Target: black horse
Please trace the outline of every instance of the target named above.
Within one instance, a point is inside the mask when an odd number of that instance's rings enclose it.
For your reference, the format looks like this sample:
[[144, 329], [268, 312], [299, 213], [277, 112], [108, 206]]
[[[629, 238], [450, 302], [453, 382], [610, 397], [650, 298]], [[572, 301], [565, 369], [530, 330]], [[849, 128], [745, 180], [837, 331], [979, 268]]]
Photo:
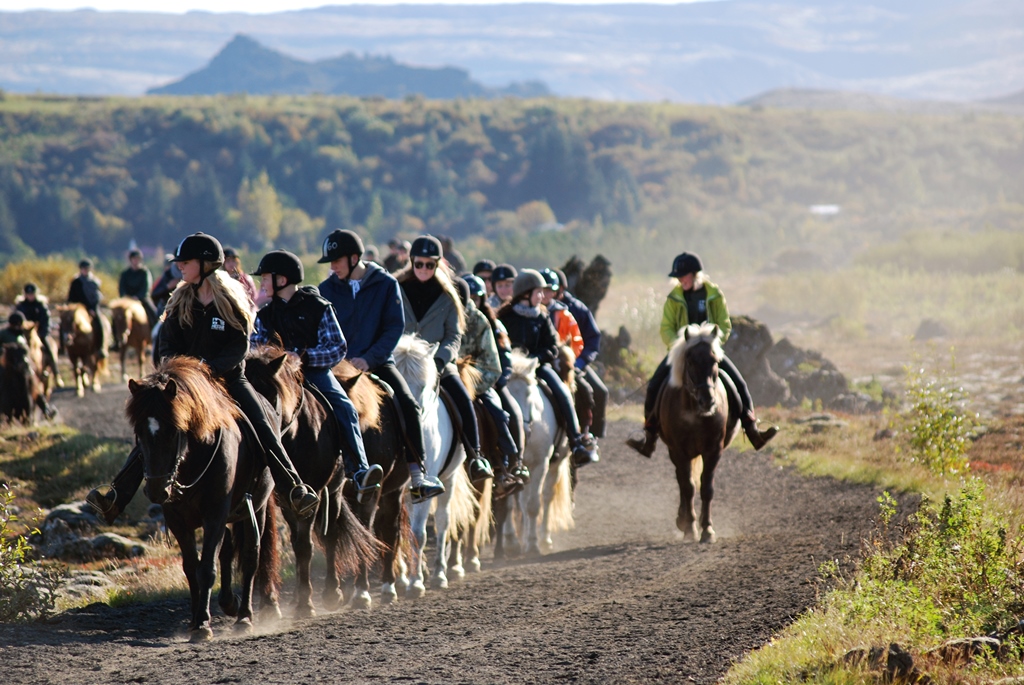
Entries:
[[[183, 568], [191, 592], [191, 641], [196, 642], [212, 639], [210, 600], [215, 577], [215, 560], [225, 543], [227, 525], [232, 523], [227, 545], [239, 552], [242, 575], [241, 597], [232, 594], [229, 573], [225, 573], [218, 601], [226, 614], [237, 616], [235, 629], [245, 633], [253, 630], [252, 595], [257, 569], [267, 584], [277, 577], [276, 528], [268, 518], [273, 483], [263, 461], [255, 437], [238, 427], [239, 411], [222, 385], [211, 377], [201, 361], [184, 356], [164, 359], [157, 371], [138, 382], [129, 380], [130, 396], [125, 411], [143, 453], [146, 493], [151, 501], [162, 505], [166, 523], [180, 546]], [[202, 555], [197, 554], [195, 529], [203, 529]], [[222, 570], [232, 561], [226, 549], [221, 555]], [[264, 595], [276, 593], [276, 588], [263, 587]], [[272, 548], [261, 551], [261, 541]]]

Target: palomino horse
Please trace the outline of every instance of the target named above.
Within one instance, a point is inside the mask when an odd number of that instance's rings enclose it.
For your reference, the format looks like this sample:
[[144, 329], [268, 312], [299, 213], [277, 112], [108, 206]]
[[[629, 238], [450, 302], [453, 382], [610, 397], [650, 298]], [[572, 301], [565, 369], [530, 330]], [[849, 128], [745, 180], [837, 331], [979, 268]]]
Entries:
[[89, 384], [94, 392], [100, 392], [99, 375], [106, 372], [106, 357], [101, 358], [94, 332], [92, 318], [86, 308], [80, 304], [69, 304], [57, 308], [60, 319], [60, 340], [61, 348], [66, 351], [74, 373], [76, 384], [76, 392], [79, 397], [84, 396], [85, 386]]
[[[335, 419], [308, 388], [304, 386], [300, 359], [272, 346], [261, 346], [253, 349], [247, 358], [246, 375], [256, 390], [273, 404], [280, 406], [282, 417], [281, 440], [302, 480], [320, 493], [321, 502], [317, 512], [312, 518], [301, 520], [288, 509], [283, 510], [289, 526], [296, 559], [298, 590], [296, 596], [296, 615], [304, 618], [315, 615], [310, 574], [314, 535], [328, 558], [323, 600], [329, 610], [337, 609], [343, 600], [340, 578], [359, 572], [380, 558], [380, 549], [369, 532], [354, 515], [343, 495], [345, 473], [341, 457], [342, 435]], [[366, 427], [379, 423], [380, 391], [366, 378], [366, 386], [353, 396]], [[367, 591], [365, 601], [369, 607], [369, 595]]]
[[[191, 591], [191, 641], [196, 642], [212, 639], [210, 604], [217, 555], [224, 542], [221, 567], [230, 566], [228, 551], [232, 546], [241, 553], [242, 593], [238, 598], [232, 593], [229, 574], [222, 580], [219, 603], [227, 615], [237, 616], [236, 631], [252, 632], [252, 593], [257, 570], [266, 583], [276, 578], [276, 527], [268, 513], [273, 484], [254, 435], [242, 432], [237, 422], [241, 414], [221, 384], [210, 377], [203, 362], [189, 357], [165, 358], [156, 372], [139, 381], [129, 380], [130, 397], [124, 409], [143, 454], [146, 494], [152, 502], [162, 505], [165, 521], [181, 548], [182, 566]], [[195, 529], [203, 528], [202, 557], [197, 554]], [[276, 594], [275, 588], [263, 588], [264, 595]], [[230, 537], [225, 535], [228, 522], [233, 522]], [[260, 550], [261, 539], [271, 550]]]
[[37, 368], [33, 365], [30, 350], [18, 343], [8, 343], [3, 345], [0, 355], [0, 415], [9, 421], [18, 420], [27, 425], [34, 425], [36, 406], [44, 410], [46, 402], [45, 394], [46, 390]]
[[551, 533], [572, 528], [574, 524], [572, 510], [571, 460], [567, 458], [568, 445], [557, 423], [554, 406], [538, 384], [534, 375], [539, 361], [514, 350], [512, 354], [512, 374], [508, 382], [508, 389], [521, 408], [524, 419], [530, 427], [524, 454], [524, 463], [530, 470], [531, 478], [525, 489], [518, 494], [517, 504], [522, 516], [520, 530], [521, 542], [516, 543], [508, 513], [509, 506], [500, 501], [495, 504], [496, 536], [495, 559], [504, 558], [506, 544], [513, 543], [529, 555], [539, 555], [542, 547], [549, 550], [552, 545]]
[[[737, 417], [729, 410], [727, 391], [720, 378], [718, 364], [723, 354], [719, 341], [719, 329], [715, 324], [687, 325], [670, 349], [669, 356], [671, 367], [670, 376], [662, 391], [657, 409], [660, 422], [660, 437], [668, 447], [670, 459], [675, 466], [681, 497], [676, 523], [688, 541], [699, 537], [701, 542], [713, 542], [715, 538], [711, 517], [714, 472], [722, 452], [730, 443], [738, 431]], [[702, 508], [699, 532], [692, 500], [699, 479]]]
[[431, 582], [435, 588], [447, 588], [448, 580], [446, 571], [452, 541], [475, 520], [476, 514], [472, 486], [463, 466], [465, 451], [455, 434], [454, 425], [446, 405], [440, 396], [437, 372], [433, 359], [436, 348], [417, 336], [402, 335], [394, 352], [397, 368], [404, 377], [421, 406], [427, 473], [438, 477], [444, 485], [445, 493], [429, 501], [412, 505], [411, 525], [415, 539], [415, 572], [409, 592], [415, 597], [425, 594], [426, 562], [424, 558], [427, 520], [433, 508], [437, 549]]
[[126, 372], [126, 359], [129, 348], [134, 349], [138, 361], [140, 377], [145, 374], [144, 366], [146, 354], [150, 347], [150, 338], [151, 332], [149, 322], [144, 308], [140, 302], [134, 298], [124, 297], [113, 300], [110, 304], [111, 316], [111, 324], [113, 339], [120, 345], [120, 356], [122, 379], [126, 383], [129, 377]]

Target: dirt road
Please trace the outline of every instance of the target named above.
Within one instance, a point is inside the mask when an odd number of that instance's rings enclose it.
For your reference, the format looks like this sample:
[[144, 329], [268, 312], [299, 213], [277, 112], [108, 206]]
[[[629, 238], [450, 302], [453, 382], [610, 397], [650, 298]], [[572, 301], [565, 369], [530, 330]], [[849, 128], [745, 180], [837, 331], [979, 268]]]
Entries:
[[[287, 621], [272, 632], [246, 638], [233, 637], [227, 624], [219, 622], [214, 643], [189, 645], [185, 634], [187, 599], [115, 608], [100, 604], [63, 615], [45, 625], [0, 626], [0, 662], [6, 683], [283, 683], [400, 681], [438, 683], [605, 682], [714, 682], [743, 654], [759, 646], [813, 602], [818, 565], [824, 560], [854, 555], [877, 510], [875, 490], [824, 479], [807, 480], [775, 465], [769, 455], [728, 453], [716, 478], [715, 523], [719, 541], [712, 545], [683, 544], [673, 526], [679, 491], [663, 447], [649, 462], [621, 445], [632, 424], [614, 423], [602, 449], [603, 462], [583, 469], [577, 494], [576, 529], [556, 536], [554, 554], [495, 567], [487, 554], [483, 571], [421, 600], [320, 616], [299, 622]], [[123, 390], [111, 388], [101, 398], [86, 398], [86, 421], [108, 435], [117, 434], [119, 415], [102, 414], [123, 402]], [[61, 408], [70, 423], [83, 415], [62, 398]]]

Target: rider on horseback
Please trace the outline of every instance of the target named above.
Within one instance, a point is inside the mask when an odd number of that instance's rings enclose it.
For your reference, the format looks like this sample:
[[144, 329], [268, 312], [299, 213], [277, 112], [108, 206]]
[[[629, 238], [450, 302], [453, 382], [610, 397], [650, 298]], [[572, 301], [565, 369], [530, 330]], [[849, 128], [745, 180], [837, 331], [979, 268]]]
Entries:
[[361, 260], [365, 248], [359, 236], [351, 231], [336, 229], [329, 234], [323, 243], [320, 263], [329, 263], [333, 274], [319, 285], [321, 295], [331, 303], [348, 341], [346, 359], [360, 371], [372, 373], [390, 387], [404, 419], [407, 449], [406, 456], [411, 477], [410, 488], [414, 503], [443, 494], [444, 486], [438, 479], [425, 473], [425, 453], [419, 405], [395, 365], [393, 351], [405, 329], [401, 291], [395, 278], [378, 264]]
[[77, 303], [83, 305], [90, 315], [92, 321], [95, 339], [98, 350], [97, 357], [103, 359], [107, 357], [107, 320], [99, 314], [99, 306], [102, 300], [101, 281], [91, 272], [92, 262], [86, 258], [79, 262], [80, 275], [72, 280], [67, 298], [67, 302], [71, 304]]
[[[173, 260], [180, 265], [182, 278], [189, 286], [176, 289], [166, 307], [160, 333], [159, 353], [162, 357], [182, 355], [201, 359], [209, 368], [211, 375], [220, 379], [254, 429], [277, 487], [299, 517], [313, 516], [319, 503], [317, 495], [302, 482], [290, 460], [255, 391], [244, 375], [245, 361], [252, 324], [252, 316], [242, 287], [223, 271], [218, 271], [224, 259], [222, 246], [216, 238], [202, 233], [196, 233], [186, 237], [178, 246]], [[85, 498], [108, 522], [112, 522], [128, 504], [144, 478], [144, 468], [141, 447], [136, 443], [121, 471], [115, 477], [107, 494], [94, 489]]]
[[[703, 272], [701, 260], [696, 254], [684, 252], [676, 257], [669, 277], [678, 279], [679, 284], [670, 292], [664, 306], [660, 333], [665, 346], [671, 347], [682, 329], [689, 324], [709, 323], [718, 325], [722, 346], [728, 340], [732, 326], [724, 296], [718, 286], [708, 280]], [[758, 430], [752, 399], [745, 381], [733, 363], [724, 354], [719, 365], [727, 389], [741, 404], [739, 419], [747, 436], [755, 450], [760, 450], [779, 430], [773, 426], [764, 431]], [[652, 455], [657, 441], [659, 426], [655, 407], [660, 390], [671, 370], [667, 355], [660, 363], [648, 384], [644, 406], [645, 420], [643, 437], [635, 436], [626, 440], [628, 445], [648, 458]]]
[[545, 281], [539, 272], [532, 269], [523, 269], [515, 279], [511, 299], [498, 313], [498, 318], [506, 327], [512, 346], [524, 348], [531, 357], [537, 358], [540, 362], [535, 375], [551, 389], [556, 408], [564, 422], [576, 465], [582, 466], [599, 460], [593, 436], [581, 432], [570, 392], [552, 367], [558, 360], [558, 336], [545, 307], [541, 303]]
[[[0, 330], [0, 346], [7, 344], [17, 344], [27, 352], [30, 348], [28, 338], [32, 333], [24, 328], [25, 318], [21, 312], [15, 311], [8, 317], [8, 326]], [[53, 419], [58, 411], [47, 400], [45, 393], [41, 393], [35, 398], [47, 419]]]
[[156, 306], [151, 297], [151, 292], [153, 285], [152, 275], [142, 262], [142, 253], [136, 249], [129, 251], [129, 267], [120, 273], [118, 288], [120, 297], [128, 297], [138, 300], [142, 305], [146, 313], [148, 322], [151, 327], [155, 326], [158, 318]]
[[15, 310], [24, 315], [25, 320], [35, 323], [37, 333], [43, 345], [44, 369], [53, 376], [56, 386], [62, 388], [64, 384], [58, 371], [57, 362], [58, 353], [55, 347], [53, 338], [50, 334], [50, 313], [46, 297], [38, 293], [38, 287], [31, 282], [24, 285], [24, 294], [15, 299]]
[[463, 441], [470, 463], [470, 480], [478, 485], [493, 475], [489, 462], [480, 455], [479, 433], [476, 415], [470, 396], [454, 364], [465, 328], [465, 313], [454, 287], [449, 269], [442, 261], [442, 246], [434, 236], [420, 236], [412, 243], [410, 264], [396, 275], [402, 290], [406, 333], [418, 335], [429, 343], [439, 344], [434, 361], [438, 370], [441, 385], [451, 397], [460, 416]]
[[331, 304], [312, 287], [298, 288], [304, 277], [304, 267], [297, 256], [284, 250], [274, 250], [265, 255], [252, 275], [261, 277], [261, 290], [272, 299], [258, 311], [250, 339], [254, 344], [266, 344], [276, 337], [287, 352], [301, 357], [303, 377], [319, 390], [328, 401], [349, 448], [342, 451], [346, 471], [357, 487], [359, 501], [363, 501], [369, 493], [380, 488], [384, 471], [379, 464], [368, 465], [359, 424], [358, 412], [332, 370], [344, 357], [347, 345]]
[[478, 309], [471, 299], [470, 286], [464, 277], [454, 281], [466, 314], [466, 330], [460, 345], [460, 355], [471, 358], [475, 367], [480, 373], [480, 380], [475, 389], [475, 395], [492, 418], [497, 434], [497, 444], [503, 455], [502, 463], [498, 464], [498, 471], [494, 489], [500, 497], [523, 488], [523, 480], [510, 471], [510, 467], [514, 468], [520, 459], [519, 450], [509, 428], [509, 415], [502, 409], [500, 399], [493, 387], [502, 372], [498, 349], [490, 322], [485, 314]]

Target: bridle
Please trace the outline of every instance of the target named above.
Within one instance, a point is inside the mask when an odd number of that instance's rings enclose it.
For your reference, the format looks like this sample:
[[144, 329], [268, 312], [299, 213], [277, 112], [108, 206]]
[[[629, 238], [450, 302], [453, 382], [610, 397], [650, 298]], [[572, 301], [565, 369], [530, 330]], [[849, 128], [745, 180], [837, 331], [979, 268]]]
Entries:
[[704, 382], [698, 383], [692, 376], [690, 364], [685, 364], [684, 379], [684, 386], [691, 397], [696, 403], [700, 400], [698, 394], [701, 390], [705, 390], [710, 393], [713, 391], [715, 382], [717, 379], [717, 368], [713, 375], [704, 380]]
[[152, 476], [144, 472], [144, 476], [147, 481], [162, 479], [167, 479], [171, 494], [169, 500], [183, 494], [198, 484], [206, 474], [213, 462], [220, 446], [223, 431], [219, 428], [216, 432], [216, 438], [210, 452], [210, 457], [202, 471], [191, 483], [184, 485], [178, 482], [177, 477], [179, 468], [187, 453], [188, 435], [183, 431], [176, 431], [176, 438], [177, 442], [176, 459], [170, 472], [156, 476]]

